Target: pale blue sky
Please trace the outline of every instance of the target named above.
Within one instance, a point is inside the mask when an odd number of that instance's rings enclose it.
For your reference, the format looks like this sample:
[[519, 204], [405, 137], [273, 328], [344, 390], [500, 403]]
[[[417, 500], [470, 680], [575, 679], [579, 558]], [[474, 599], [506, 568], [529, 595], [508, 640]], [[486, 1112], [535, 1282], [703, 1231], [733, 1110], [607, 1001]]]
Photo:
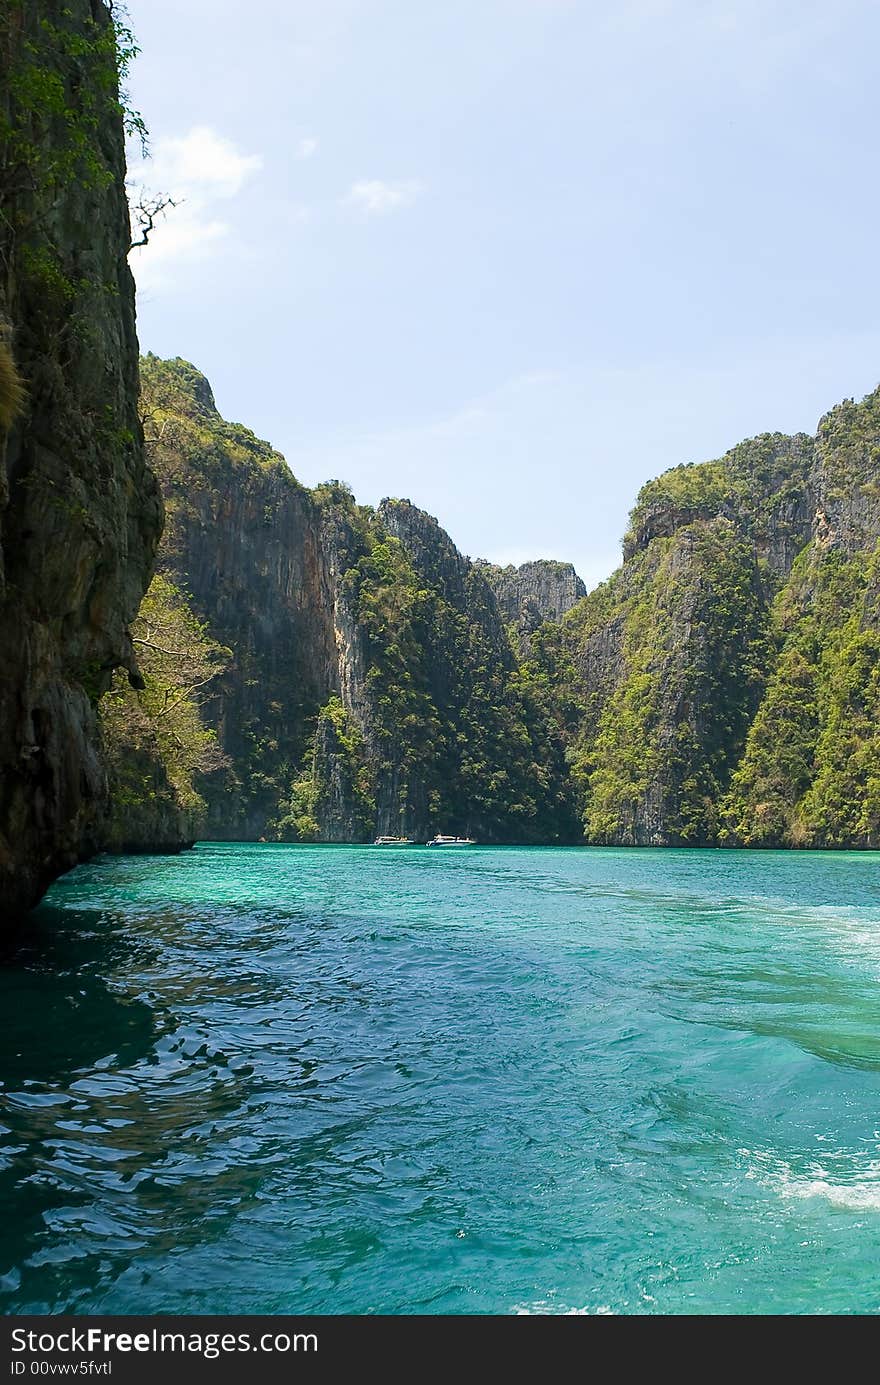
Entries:
[[402, 494], [437, 515], [464, 552], [506, 562], [545, 555], [572, 560], [589, 583], [615, 567], [628, 511], [642, 482], [672, 464], [715, 456], [745, 436], [772, 429], [812, 431], [821, 412], [843, 396], [861, 396], [880, 379], [880, 287], [876, 270], [879, 7], [875, 0], [263, 0], [129, 0], [142, 51], [131, 87], [154, 135], [149, 184], [186, 197], [137, 260], [141, 345], [164, 355], [186, 355], [211, 378], [221, 410], [274, 442], [304, 482], [345, 478], [364, 502]]

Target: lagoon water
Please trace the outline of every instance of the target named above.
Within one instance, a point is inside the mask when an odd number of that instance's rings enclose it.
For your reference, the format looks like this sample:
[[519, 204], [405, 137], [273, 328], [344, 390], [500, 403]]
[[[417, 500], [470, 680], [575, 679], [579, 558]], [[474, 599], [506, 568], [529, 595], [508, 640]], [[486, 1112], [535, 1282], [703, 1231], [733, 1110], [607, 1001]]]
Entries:
[[507, 1313], [876, 1312], [880, 1307], [880, 855], [551, 849], [398, 850], [206, 844], [181, 857], [100, 859], [56, 883], [26, 938], [3, 957], [0, 1068], [0, 1308], [11, 1312], [204, 1313]]

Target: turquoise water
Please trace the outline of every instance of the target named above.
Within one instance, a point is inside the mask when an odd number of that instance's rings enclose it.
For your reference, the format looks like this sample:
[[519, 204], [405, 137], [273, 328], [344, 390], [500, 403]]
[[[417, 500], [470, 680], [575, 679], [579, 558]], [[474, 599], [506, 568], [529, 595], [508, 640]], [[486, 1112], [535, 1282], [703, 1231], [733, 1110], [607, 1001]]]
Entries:
[[0, 1062], [0, 1304], [5, 1312], [494, 1312], [498, 1313], [875, 1312], [880, 1308], [880, 855], [502, 849], [459, 852], [208, 844], [182, 857], [100, 860], [59, 881], [36, 916], [36, 927], [0, 970], [3, 1035]]

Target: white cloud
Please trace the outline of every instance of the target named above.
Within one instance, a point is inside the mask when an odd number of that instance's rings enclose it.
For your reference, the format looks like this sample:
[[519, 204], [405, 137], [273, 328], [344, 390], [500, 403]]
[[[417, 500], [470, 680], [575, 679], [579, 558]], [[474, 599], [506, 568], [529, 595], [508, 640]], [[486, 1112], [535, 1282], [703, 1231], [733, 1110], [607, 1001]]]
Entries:
[[[157, 194], [175, 201], [156, 217], [147, 246], [133, 250], [132, 265], [140, 290], [160, 290], [169, 286], [180, 267], [199, 261], [232, 243], [230, 227], [217, 212], [216, 203], [232, 199], [241, 191], [249, 177], [263, 166], [261, 156], [242, 153], [233, 143], [209, 127], [200, 125], [181, 137], [166, 137], [157, 141], [149, 169], [149, 186], [143, 178], [133, 179], [128, 190], [133, 208], [141, 197], [154, 201]], [[138, 239], [138, 216], [133, 212], [134, 234]]]
[[375, 179], [355, 181], [344, 201], [369, 216], [382, 215], [410, 205], [417, 199], [423, 189], [422, 183], [416, 180], [397, 182], [390, 182]]
[[318, 138], [309, 136], [300, 139], [296, 148], [296, 158], [303, 160], [313, 157], [317, 151], [319, 146]]
[[259, 155], [244, 155], [228, 140], [209, 127], [200, 125], [181, 138], [167, 137], [157, 141], [152, 161], [153, 181], [169, 191], [172, 196], [179, 192], [182, 196], [195, 189], [217, 196], [228, 197], [238, 193], [248, 177], [263, 165]]

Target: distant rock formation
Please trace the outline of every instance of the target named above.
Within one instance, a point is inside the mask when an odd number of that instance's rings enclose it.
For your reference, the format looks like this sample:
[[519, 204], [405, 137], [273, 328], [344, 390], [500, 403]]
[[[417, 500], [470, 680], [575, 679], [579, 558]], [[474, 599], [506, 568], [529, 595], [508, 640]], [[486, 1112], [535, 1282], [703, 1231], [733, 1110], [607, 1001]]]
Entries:
[[514, 625], [520, 634], [527, 635], [533, 632], [545, 621], [560, 622], [566, 613], [587, 594], [585, 585], [577, 574], [572, 564], [547, 559], [528, 562], [517, 567], [510, 565], [503, 567], [483, 562], [479, 565], [495, 594], [499, 609], [505, 622]]
[[279, 836], [327, 841], [368, 840], [379, 833], [424, 837], [436, 831], [471, 831], [485, 840], [544, 841], [577, 840], [579, 831], [568, 791], [561, 731], [547, 708], [545, 693], [524, 679], [484, 567], [463, 557], [434, 519], [405, 500], [385, 500], [376, 512], [357, 505], [347, 488], [335, 482], [308, 492], [269, 445], [219, 417], [207, 382], [190, 364], [147, 357], [142, 370], [149, 456], [161, 480], [169, 519], [159, 563], [172, 580], [191, 595], [194, 609], [216, 638], [234, 651], [233, 665], [206, 702], [205, 714], [232, 766], [202, 788], [209, 805], [204, 834], [227, 839]]
[[880, 529], [880, 391], [858, 404], [846, 400], [822, 419], [816, 437], [765, 435], [737, 446], [718, 461], [675, 468], [644, 486], [632, 515], [621, 569], [569, 614], [563, 640], [544, 671], [562, 699], [578, 704], [578, 731], [569, 753], [589, 842], [641, 845], [880, 846], [880, 583], [877, 549]]
[[644, 486], [633, 511], [621, 569], [588, 596], [570, 564], [539, 561], [505, 569], [465, 558], [435, 520], [407, 500], [386, 500], [373, 512], [337, 483], [305, 491], [271, 447], [219, 417], [208, 385], [191, 365], [147, 359], [143, 369], [151, 455], [161, 476], [170, 520], [161, 562], [235, 659], [205, 708], [233, 768], [206, 788], [209, 836], [368, 841], [373, 835], [466, 831], [487, 841], [556, 842], [580, 840], [619, 845], [880, 845], [880, 587], [875, 550], [880, 534], [880, 395], [844, 403], [823, 419], [817, 437], [765, 435], [740, 444], [718, 461], [675, 468]]

